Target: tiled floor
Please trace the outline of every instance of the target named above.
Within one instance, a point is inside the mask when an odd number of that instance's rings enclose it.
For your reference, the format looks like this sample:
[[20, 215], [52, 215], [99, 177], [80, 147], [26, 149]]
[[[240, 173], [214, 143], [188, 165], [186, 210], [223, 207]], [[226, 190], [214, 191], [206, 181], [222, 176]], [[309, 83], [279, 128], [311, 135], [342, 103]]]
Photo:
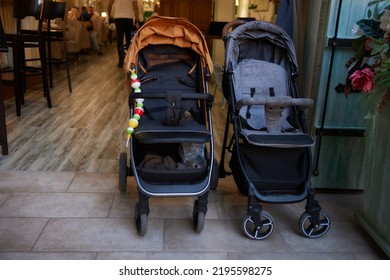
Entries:
[[142, 237], [138, 236], [134, 218], [134, 208], [137, 198], [133, 177], [128, 177], [128, 193], [119, 193], [116, 174], [58, 172], [43, 172], [0, 170], [0, 259], [62, 259], [80, 260], [85, 259], [252, 259], [298, 259], [302, 260], [317, 259], [326, 260], [387, 259], [368, 234], [363, 230], [354, 217], [354, 212], [362, 208], [362, 194], [341, 194], [317, 193], [322, 209], [330, 215], [332, 222], [330, 231], [324, 236], [318, 239], [307, 239], [300, 234], [297, 226], [299, 217], [304, 210], [304, 203], [285, 205], [263, 205], [273, 216], [276, 226], [271, 236], [264, 241], [254, 241], [245, 237], [241, 230], [241, 221], [246, 209], [246, 197], [239, 194], [231, 177], [220, 179], [218, 189], [211, 191], [204, 230], [197, 234], [193, 229], [192, 214], [193, 198], [178, 198], [168, 197], [151, 199], [147, 234]]

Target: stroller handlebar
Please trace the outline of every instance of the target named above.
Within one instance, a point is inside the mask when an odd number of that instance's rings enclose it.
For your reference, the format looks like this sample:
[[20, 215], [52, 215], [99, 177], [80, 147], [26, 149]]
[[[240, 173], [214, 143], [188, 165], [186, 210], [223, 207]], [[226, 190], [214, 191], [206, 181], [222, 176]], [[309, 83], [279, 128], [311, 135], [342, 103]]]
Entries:
[[[154, 93], [148, 93], [147, 95], [143, 95], [138, 93], [134, 93], [129, 95], [129, 100], [132, 101], [136, 101], [134, 100], [138, 98], [151, 99], [165, 99], [166, 97], [166, 93], [164, 92], [156, 92]], [[214, 97], [213, 95], [206, 93], [181, 93], [181, 98], [184, 99], [203, 100], [209, 101], [213, 101]]]
[[245, 24], [246, 21], [242, 20], [236, 20], [231, 22], [230, 22], [226, 24], [223, 28], [222, 32], [222, 36], [223, 38], [227, 36], [229, 32], [229, 29], [233, 28], [240, 25]]

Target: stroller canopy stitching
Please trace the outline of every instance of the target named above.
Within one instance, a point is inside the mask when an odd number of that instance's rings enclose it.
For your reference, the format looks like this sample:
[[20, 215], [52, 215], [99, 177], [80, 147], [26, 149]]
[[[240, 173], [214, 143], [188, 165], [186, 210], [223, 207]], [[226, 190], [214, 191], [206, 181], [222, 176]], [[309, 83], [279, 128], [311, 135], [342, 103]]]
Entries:
[[130, 69], [131, 66], [137, 64], [137, 55], [140, 50], [149, 45], [164, 44], [177, 46], [183, 48], [189, 48], [201, 56], [202, 63], [203, 67], [208, 66], [211, 74], [213, 71], [213, 63], [207, 47], [207, 44], [200, 30], [194, 25], [184, 18], [160, 17], [153, 17], [145, 24], [140, 28], [134, 37], [128, 51], [125, 61], [126, 69]]
[[[234, 64], [238, 60], [234, 58], [240, 56], [240, 46], [243, 40], [247, 39], [252, 41], [255, 39], [264, 39], [268, 41], [272, 44], [282, 48], [286, 50], [288, 58], [290, 59], [295, 69], [298, 70], [297, 60], [296, 58], [294, 45], [291, 39], [285, 31], [277, 26], [273, 24], [267, 22], [257, 21], [253, 21], [239, 26], [234, 29], [228, 36], [228, 40], [232, 40], [227, 45], [227, 49], [226, 53], [227, 57], [226, 61], [232, 62]], [[237, 66], [233, 64], [233, 69]]]

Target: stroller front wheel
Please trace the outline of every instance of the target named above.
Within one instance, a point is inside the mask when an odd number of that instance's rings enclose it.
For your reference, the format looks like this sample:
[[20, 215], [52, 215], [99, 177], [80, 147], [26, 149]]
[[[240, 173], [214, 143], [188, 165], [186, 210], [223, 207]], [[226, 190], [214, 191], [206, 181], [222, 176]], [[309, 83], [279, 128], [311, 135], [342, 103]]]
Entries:
[[127, 160], [127, 155], [125, 152], [121, 152], [119, 158], [119, 190], [122, 192], [126, 192], [127, 188], [127, 177], [128, 173]]
[[299, 227], [304, 236], [311, 238], [318, 238], [324, 235], [329, 231], [330, 225], [330, 219], [328, 215], [321, 211], [319, 214], [319, 223], [315, 224], [311, 221], [312, 217], [309, 213], [305, 212], [302, 214], [299, 220]]
[[138, 202], [135, 207], [135, 216], [136, 224], [139, 236], [143, 236], [146, 234], [148, 225], [148, 214], [144, 213], [141, 213], [140, 214]]
[[274, 224], [273, 219], [271, 215], [268, 211], [264, 210], [262, 210], [259, 214], [259, 219], [249, 214], [245, 215], [243, 219], [242, 228], [245, 235], [251, 239], [260, 240], [262, 240], [270, 236], [273, 231], [274, 227]]

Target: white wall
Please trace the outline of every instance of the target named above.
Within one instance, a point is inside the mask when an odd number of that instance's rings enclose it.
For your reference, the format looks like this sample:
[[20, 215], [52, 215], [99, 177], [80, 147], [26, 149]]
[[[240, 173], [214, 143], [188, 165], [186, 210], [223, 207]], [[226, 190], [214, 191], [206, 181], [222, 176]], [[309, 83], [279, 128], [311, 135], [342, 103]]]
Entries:
[[[228, 22], [236, 20], [236, 0], [214, 0], [214, 21], [224, 21]], [[263, 20], [271, 21], [275, 21], [275, 5], [267, 0], [245, 0], [247, 1], [240, 0], [247, 4], [250, 3], [256, 4], [258, 6], [257, 11], [252, 10], [248, 10], [248, 16]], [[212, 55], [213, 60], [218, 63], [222, 65], [224, 64], [224, 45], [222, 40], [214, 40], [213, 44]]]
[[[235, 0], [215, 0], [214, 7], [214, 21], [222, 21], [229, 22], [234, 20], [235, 18]], [[220, 40], [214, 40], [213, 42], [212, 57], [214, 61], [222, 65], [224, 64], [224, 45], [222, 39]]]

